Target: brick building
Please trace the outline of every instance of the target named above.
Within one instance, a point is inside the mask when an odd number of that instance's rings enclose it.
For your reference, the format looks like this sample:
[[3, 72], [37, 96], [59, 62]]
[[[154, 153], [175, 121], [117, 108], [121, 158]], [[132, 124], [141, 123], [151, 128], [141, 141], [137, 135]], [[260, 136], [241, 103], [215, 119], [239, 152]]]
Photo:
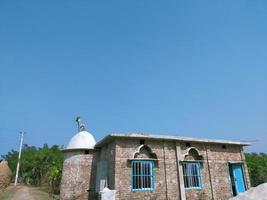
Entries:
[[105, 187], [115, 191], [115, 200], [145, 199], [170, 200], [178, 199], [183, 200], [196, 200], [200, 199], [207, 200], [211, 199], [218, 200], [226, 200], [246, 190], [250, 187], [250, 183], [243, 150], [243, 146], [250, 145], [246, 142], [202, 139], [175, 136], [136, 134], [137, 133], [123, 134], [110, 134], [97, 143], [95, 141], [92, 135], [82, 128], [71, 140], [67, 148], [63, 150], [65, 155], [62, 179], [61, 184], [61, 193], [60, 198], [63, 200], [70, 200], [77, 199], [81, 200], [90, 199], [99, 199], [101, 192]]

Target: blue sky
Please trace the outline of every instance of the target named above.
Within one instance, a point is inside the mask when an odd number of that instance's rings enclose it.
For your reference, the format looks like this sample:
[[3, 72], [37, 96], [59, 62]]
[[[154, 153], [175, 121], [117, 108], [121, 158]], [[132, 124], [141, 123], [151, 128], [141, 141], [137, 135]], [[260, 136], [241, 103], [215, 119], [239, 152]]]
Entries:
[[0, 155], [12, 149], [18, 149], [20, 129], [26, 131], [25, 142], [30, 145], [42, 146], [43, 143], [65, 145], [76, 132], [75, 116], [80, 115], [90, 131], [98, 141], [107, 134], [113, 132], [138, 132], [224, 139], [251, 140], [256, 141], [246, 151], [267, 152], [267, 22], [267, 2], [263, 0], [256, 1], [244, 0], [180, 1], [140, 0], [96, 1], [0, 1]]

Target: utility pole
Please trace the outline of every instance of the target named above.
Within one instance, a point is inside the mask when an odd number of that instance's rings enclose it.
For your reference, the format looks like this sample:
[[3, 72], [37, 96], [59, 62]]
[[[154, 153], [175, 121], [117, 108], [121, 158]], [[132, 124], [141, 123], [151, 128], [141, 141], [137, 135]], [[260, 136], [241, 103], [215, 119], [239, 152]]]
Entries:
[[20, 166], [20, 161], [22, 148], [23, 142], [24, 133], [22, 130], [20, 133], [20, 143], [19, 152], [17, 166], [16, 170], [15, 183], [15, 187], [17, 185], [18, 177], [19, 170]]

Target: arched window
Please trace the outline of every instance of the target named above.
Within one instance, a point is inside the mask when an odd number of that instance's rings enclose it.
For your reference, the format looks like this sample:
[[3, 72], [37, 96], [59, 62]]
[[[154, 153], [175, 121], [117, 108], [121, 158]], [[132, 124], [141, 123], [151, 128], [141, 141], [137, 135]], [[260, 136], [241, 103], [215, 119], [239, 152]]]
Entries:
[[201, 189], [202, 187], [201, 165], [202, 159], [203, 161], [203, 156], [199, 154], [199, 152], [196, 148], [192, 147], [191, 147], [187, 149], [187, 154], [184, 155], [184, 160], [182, 164], [183, 169], [183, 173], [184, 181], [185, 188], [190, 189]]
[[156, 154], [152, 152], [152, 149], [147, 145], [143, 144], [138, 147], [137, 151], [133, 153], [133, 159], [131, 159], [131, 191], [134, 192], [154, 191], [154, 172], [155, 162], [157, 158]]

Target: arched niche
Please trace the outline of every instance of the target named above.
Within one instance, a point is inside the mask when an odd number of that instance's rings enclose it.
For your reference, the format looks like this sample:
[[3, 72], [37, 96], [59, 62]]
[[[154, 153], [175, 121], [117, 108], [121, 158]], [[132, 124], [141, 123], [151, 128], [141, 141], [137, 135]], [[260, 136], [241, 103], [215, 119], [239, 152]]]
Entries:
[[[156, 168], [158, 165], [158, 158], [157, 156], [148, 145], [144, 144], [142, 144], [142, 146], [141, 144], [133, 154], [131, 159], [130, 157], [128, 160], [128, 161], [137, 160], [153, 160]], [[130, 162], [128, 162], [128, 166], [130, 166]]]
[[200, 154], [198, 149], [194, 147], [191, 147], [187, 149], [185, 154], [183, 156], [183, 160], [186, 161], [203, 161], [203, 156]]
[[153, 150], [147, 145], [143, 144], [139, 146], [137, 150], [137, 151], [134, 152], [133, 157], [135, 159], [157, 159], [157, 155], [151, 151]]

